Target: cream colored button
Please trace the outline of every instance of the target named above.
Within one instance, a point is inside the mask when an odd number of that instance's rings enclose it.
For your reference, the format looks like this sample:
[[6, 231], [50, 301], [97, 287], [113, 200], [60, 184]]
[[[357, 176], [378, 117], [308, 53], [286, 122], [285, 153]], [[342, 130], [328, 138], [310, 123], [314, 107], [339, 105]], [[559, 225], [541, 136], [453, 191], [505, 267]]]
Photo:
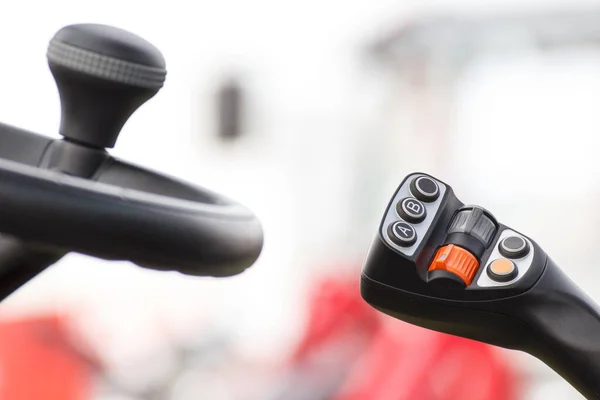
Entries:
[[518, 271], [516, 265], [511, 261], [507, 259], [497, 259], [490, 263], [487, 268], [487, 273], [490, 278], [495, 281], [502, 282], [507, 282], [512, 280], [518, 275]]

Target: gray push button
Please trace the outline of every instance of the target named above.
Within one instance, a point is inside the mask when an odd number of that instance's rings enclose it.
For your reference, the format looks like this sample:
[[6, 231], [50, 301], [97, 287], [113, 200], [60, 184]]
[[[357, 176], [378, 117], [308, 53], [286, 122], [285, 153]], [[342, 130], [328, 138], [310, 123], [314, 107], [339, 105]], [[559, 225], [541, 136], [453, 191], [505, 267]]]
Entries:
[[413, 195], [419, 200], [426, 202], [434, 202], [438, 198], [440, 194], [440, 190], [437, 183], [432, 179], [426, 176], [422, 176], [413, 180], [410, 185], [410, 190]]
[[413, 227], [409, 224], [402, 221], [398, 221], [391, 224], [388, 229], [388, 235], [392, 241], [400, 246], [407, 247], [411, 246], [415, 243], [417, 239], [417, 235]]
[[426, 216], [426, 211], [425, 207], [421, 202], [414, 198], [410, 197], [406, 197], [399, 202], [396, 207], [397, 212], [400, 217], [409, 222], [415, 223], [419, 223], [423, 221]]
[[510, 236], [505, 238], [500, 242], [499, 249], [500, 253], [505, 257], [515, 259], [524, 257], [528, 254], [530, 250], [529, 245], [526, 240], [521, 237], [517, 236]]

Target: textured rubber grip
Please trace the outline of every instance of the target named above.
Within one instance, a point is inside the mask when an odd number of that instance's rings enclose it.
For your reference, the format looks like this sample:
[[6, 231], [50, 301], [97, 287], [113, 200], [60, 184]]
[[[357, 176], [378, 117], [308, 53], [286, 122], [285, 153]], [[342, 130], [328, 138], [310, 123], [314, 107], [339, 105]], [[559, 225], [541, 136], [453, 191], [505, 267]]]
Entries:
[[74, 46], [63, 42], [55, 38], [50, 41], [47, 53], [47, 57], [49, 61], [56, 64], [91, 76], [116, 82], [148, 89], [160, 89], [164, 84], [166, 77], [166, 69], [158, 67], [144, 65], [123, 60]]

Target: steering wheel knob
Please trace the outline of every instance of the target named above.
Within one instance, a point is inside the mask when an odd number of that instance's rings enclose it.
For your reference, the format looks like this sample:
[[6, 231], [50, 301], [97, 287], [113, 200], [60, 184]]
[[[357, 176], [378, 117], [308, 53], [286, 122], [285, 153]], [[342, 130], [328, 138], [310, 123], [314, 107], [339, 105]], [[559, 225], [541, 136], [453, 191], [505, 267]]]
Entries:
[[77, 24], [64, 27], [55, 34], [49, 45], [47, 55], [49, 66], [57, 84], [61, 102], [61, 118], [60, 133], [69, 140], [92, 147], [100, 148], [113, 147], [124, 124], [136, 109], [158, 92], [163, 85], [166, 77], [166, 64], [164, 58], [158, 49], [142, 38], [124, 30], [109, 26], [94, 24]]
[[60, 132], [65, 138], [56, 140], [0, 123], [0, 259], [0, 300], [67, 253], [76, 252], [109, 260], [125, 260], [147, 268], [178, 271], [190, 275], [223, 277], [239, 274], [254, 263], [262, 252], [263, 236], [261, 224], [251, 211], [234, 201], [204, 188], [112, 157], [105, 147], [113, 147], [125, 122], [138, 107], [157, 93], [164, 83], [166, 74], [164, 58], [158, 49], [140, 37], [120, 29], [103, 25], [81, 24], [64, 27], [51, 40], [47, 53], [49, 66], [58, 86], [62, 111]]

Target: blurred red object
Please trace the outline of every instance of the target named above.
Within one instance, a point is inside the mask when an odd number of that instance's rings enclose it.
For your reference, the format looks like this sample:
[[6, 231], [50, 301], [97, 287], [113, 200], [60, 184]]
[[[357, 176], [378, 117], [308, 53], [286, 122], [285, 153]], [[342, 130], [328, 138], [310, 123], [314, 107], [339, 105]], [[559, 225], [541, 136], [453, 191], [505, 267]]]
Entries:
[[393, 321], [387, 326], [382, 328], [373, 338], [370, 345], [356, 365], [335, 400], [465, 400], [508, 400], [518, 398], [515, 374], [496, 349], [482, 343], [426, 330], [397, 321]]
[[90, 398], [91, 381], [93, 374], [93, 365], [72, 346], [72, 338], [67, 328], [68, 319], [57, 316], [42, 316], [14, 321], [6, 321], [0, 322], [0, 399], [21, 400], [41, 399], [46, 400], [81, 400]]
[[313, 292], [310, 298], [308, 322], [303, 337], [293, 358], [294, 362], [300, 362], [329, 347], [335, 347], [340, 342], [357, 335], [368, 338], [355, 363], [348, 366], [348, 372], [341, 386], [331, 400], [518, 400], [519, 384], [516, 374], [498, 349], [485, 344], [416, 327], [382, 314], [372, 308], [360, 297], [358, 281], [354, 278], [336, 276], [326, 278], [313, 286]]
[[325, 278], [313, 286], [313, 290], [309, 297], [308, 313], [308, 320], [304, 333], [293, 357], [295, 361], [300, 361], [305, 358], [334, 342], [342, 340], [346, 335], [371, 337], [378, 331], [381, 323], [379, 316], [359, 295], [359, 288], [355, 280], [336, 277], [331, 278]]

